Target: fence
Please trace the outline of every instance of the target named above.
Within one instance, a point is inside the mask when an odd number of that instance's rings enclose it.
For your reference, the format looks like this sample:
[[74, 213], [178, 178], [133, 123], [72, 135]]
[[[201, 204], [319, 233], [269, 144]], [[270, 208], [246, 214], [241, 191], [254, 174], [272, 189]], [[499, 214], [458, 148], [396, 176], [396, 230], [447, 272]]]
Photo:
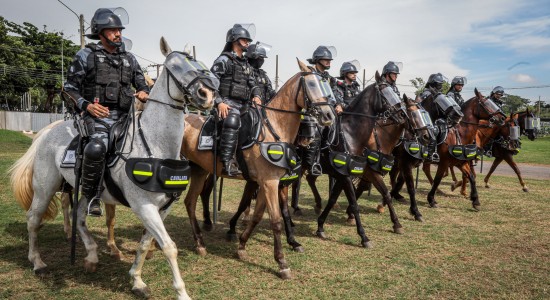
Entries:
[[54, 122], [58, 120], [64, 120], [64, 114], [46, 113], [20, 112], [8, 111], [0, 111], [0, 129], [4, 129], [18, 131], [30, 131], [37, 132], [41, 129]]

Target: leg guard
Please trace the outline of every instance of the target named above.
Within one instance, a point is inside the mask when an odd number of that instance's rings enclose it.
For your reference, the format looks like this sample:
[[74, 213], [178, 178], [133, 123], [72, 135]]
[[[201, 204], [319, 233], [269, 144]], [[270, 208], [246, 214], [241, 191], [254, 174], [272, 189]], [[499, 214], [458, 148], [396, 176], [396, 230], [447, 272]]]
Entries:
[[82, 169], [82, 193], [87, 199], [89, 201], [97, 195], [98, 186], [101, 181], [101, 177], [103, 173], [103, 169], [105, 164], [105, 159], [106, 147], [99, 139], [92, 138], [84, 148], [84, 153]]
[[228, 175], [232, 176], [240, 174], [238, 168], [232, 161], [237, 146], [240, 123], [240, 116], [237, 114], [229, 114], [224, 121], [223, 128], [220, 141], [219, 154], [220, 158], [223, 163], [224, 170]]

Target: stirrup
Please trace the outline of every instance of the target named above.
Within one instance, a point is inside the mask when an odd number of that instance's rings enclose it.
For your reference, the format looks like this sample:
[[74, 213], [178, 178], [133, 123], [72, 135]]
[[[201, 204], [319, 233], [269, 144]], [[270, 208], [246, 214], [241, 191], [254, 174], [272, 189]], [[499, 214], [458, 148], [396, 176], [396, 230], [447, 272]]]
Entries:
[[318, 163], [314, 163], [312, 166], [310, 171], [311, 175], [316, 176], [321, 176], [322, 174], [322, 168], [320, 164]]
[[431, 157], [431, 161], [434, 162], [438, 162], [440, 161], [440, 157], [439, 157], [438, 153], [434, 152]]
[[103, 213], [101, 206], [101, 202], [99, 197], [95, 197], [90, 200], [87, 207], [87, 215], [90, 216], [96, 217], [100, 217], [104, 214]]
[[231, 177], [241, 175], [242, 173], [235, 162], [231, 160], [232, 161], [224, 162], [223, 167], [222, 173], [226, 175]]

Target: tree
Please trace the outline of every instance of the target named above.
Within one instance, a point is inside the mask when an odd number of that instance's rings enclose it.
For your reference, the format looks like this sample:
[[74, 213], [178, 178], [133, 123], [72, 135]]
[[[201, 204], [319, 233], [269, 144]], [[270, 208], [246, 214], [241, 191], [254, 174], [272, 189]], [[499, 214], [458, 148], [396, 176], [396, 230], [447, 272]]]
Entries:
[[[61, 71], [62, 59], [65, 66], [69, 65], [74, 55], [80, 48], [64, 38], [61, 32], [48, 32], [45, 25], [42, 31], [32, 24], [26, 22], [20, 25], [0, 17], [0, 85], [2, 89], [0, 93], [3, 102], [12, 107], [17, 105], [22, 94], [33, 90], [33, 94], [47, 95], [38, 99], [38, 103], [32, 104], [37, 106], [38, 110], [50, 112], [54, 106], [54, 100], [59, 93], [62, 85]], [[61, 54], [62, 45], [64, 53], [62, 58]]]
[[[416, 79], [411, 79], [410, 81], [412, 85], [416, 88], [415, 95], [419, 95], [424, 91], [425, 87], [425, 83], [423, 79], [419, 77], [414, 78]], [[448, 82], [444, 81], [442, 91], [443, 94], [445, 94], [449, 91], [450, 87], [450, 85]]]
[[517, 112], [522, 109], [526, 107], [529, 103], [530, 101], [531, 100], [520, 97], [521, 96], [507, 94], [506, 97], [502, 98], [503, 100], [503, 110], [507, 113], [513, 112]]

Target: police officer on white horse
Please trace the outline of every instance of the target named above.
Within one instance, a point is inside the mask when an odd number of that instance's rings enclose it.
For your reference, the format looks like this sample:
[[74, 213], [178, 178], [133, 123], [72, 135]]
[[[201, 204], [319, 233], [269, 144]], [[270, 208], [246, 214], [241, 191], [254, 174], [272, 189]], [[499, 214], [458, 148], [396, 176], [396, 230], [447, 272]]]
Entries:
[[221, 135], [219, 154], [223, 165], [222, 173], [229, 176], [236, 176], [241, 174], [237, 164], [233, 159], [237, 146], [239, 129], [241, 125], [241, 115], [246, 114], [252, 102], [258, 104], [262, 104], [261, 92], [256, 84], [252, 68], [244, 54], [252, 41], [251, 35], [249, 31], [255, 25], [244, 26], [240, 24], [235, 24], [227, 33], [225, 46], [220, 56], [215, 60], [211, 70], [220, 80], [219, 92], [222, 97], [215, 100], [219, 117], [223, 119], [223, 127]]
[[124, 27], [119, 16], [113, 13], [110, 9], [100, 8], [95, 13], [91, 22], [91, 33], [86, 36], [100, 42], [89, 44], [84, 48], [78, 51], [69, 69], [64, 89], [70, 97], [76, 110], [83, 113], [89, 137], [89, 141], [84, 148], [83, 154], [82, 177], [82, 193], [88, 201], [88, 214], [94, 216], [102, 216], [100, 201], [102, 189], [102, 178], [105, 165], [105, 156], [108, 150], [109, 128], [124, 115], [128, 113], [134, 101], [134, 96], [144, 103], [147, 99], [149, 90], [140, 67], [134, 56], [125, 50], [121, 33]]

